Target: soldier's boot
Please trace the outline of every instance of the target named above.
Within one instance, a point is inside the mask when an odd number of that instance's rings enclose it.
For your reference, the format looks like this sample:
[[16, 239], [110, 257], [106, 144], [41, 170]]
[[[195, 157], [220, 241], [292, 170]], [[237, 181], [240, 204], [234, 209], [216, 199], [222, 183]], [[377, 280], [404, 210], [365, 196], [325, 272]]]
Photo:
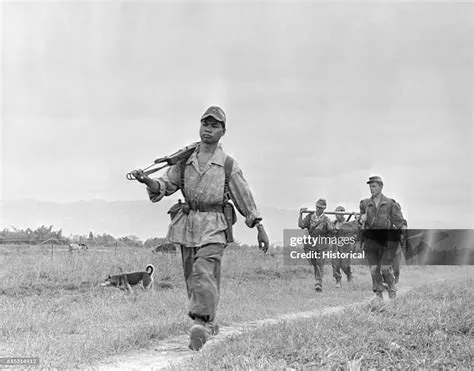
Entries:
[[195, 319], [190, 331], [190, 339], [189, 348], [195, 351], [199, 351], [202, 347], [207, 341], [209, 337], [209, 330], [204, 321], [200, 319]]
[[381, 291], [376, 291], [375, 293], [375, 297], [371, 300], [369, 308], [370, 307], [371, 312], [382, 312], [386, 310], [386, 308], [383, 296], [383, 292]]
[[396, 297], [396, 291], [389, 290], [388, 293], [390, 299], [395, 299]]
[[350, 275], [347, 275], [347, 282], [352, 282], [353, 278], [352, 274], [348, 274]]
[[322, 292], [322, 284], [320, 283], [316, 283], [315, 286], [315, 291], [318, 292]]
[[336, 284], [335, 287], [337, 288], [341, 288], [341, 280], [339, 279], [340, 280], [336, 280]]
[[399, 280], [399, 275], [397, 274], [395, 274], [395, 279], [394, 280], [395, 284], [398, 284]]
[[375, 296], [370, 302], [371, 310], [377, 310], [377, 308], [380, 308], [384, 303], [383, 292], [379, 291], [377, 291], [375, 292]]

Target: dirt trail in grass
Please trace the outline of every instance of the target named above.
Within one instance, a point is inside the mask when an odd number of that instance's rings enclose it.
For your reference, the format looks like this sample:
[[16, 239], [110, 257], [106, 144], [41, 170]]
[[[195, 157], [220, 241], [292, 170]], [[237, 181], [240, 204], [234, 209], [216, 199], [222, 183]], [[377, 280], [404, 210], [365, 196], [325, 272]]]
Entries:
[[[98, 370], [110, 370], [114, 369], [127, 370], [158, 370], [190, 360], [195, 353], [191, 351], [187, 348], [189, 341], [188, 335], [183, 335], [168, 339], [162, 341], [152, 349], [144, 350], [110, 358], [100, 365], [92, 368]], [[254, 331], [262, 326], [275, 325], [282, 321], [289, 321], [328, 315], [335, 314], [349, 308], [368, 304], [373, 298], [372, 294], [367, 299], [347, 305], [327, 308], [304, 312], [300, 312], [282, 315], [273, 318], [243, 323], [236, 323], [221, 327], [220, 332], [218, 336], [209, 340], [205, 346], [207, 348], [215, 346], [233, 336]], [[407, 286], [398, 289], [397, 296], [404, 295], [413, 288]], [[388, 298], [384, 302], [389, 303]], [[384, 297], [387, 298], [387, 292]]]

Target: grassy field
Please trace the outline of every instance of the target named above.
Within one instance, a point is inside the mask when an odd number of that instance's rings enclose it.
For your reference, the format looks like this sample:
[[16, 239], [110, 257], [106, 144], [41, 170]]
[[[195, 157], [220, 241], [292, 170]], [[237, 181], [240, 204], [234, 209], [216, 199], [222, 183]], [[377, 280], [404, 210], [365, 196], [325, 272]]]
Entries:
[[[150, 346], [158, 340], [187, 333], [191, 322], [187, 317], [185, 288], [179, 255], [155, 255], [148, 251], [123, 248], [91, 248], [88, 252], [71, 254], [65, 250], [52, 250], [44, 247], [1, 247], [0, 255], [0, 356], [39, 356], [42, 367], [70, 368], [94, 364], [108, 356]], [[356, 266], [354, 284], [344, 284], [342, 289], [335, 289], [330, 266], [326, 266], [324, 291], [321, 295], [314, 292], [312, 271], [309, 266], [297, 267], [283, 266], [283, 256], [265, 257], [256, 248], [249, 250], [228, 249], [224, 254], [222, 292], [219, 314], [221, 324], [268, 318], [281, 314], [349, 304], [371, 296], [371, 283], [368, 267]], [[154, 289], [150, 292], [136, 291], [132, 296], [116, 289], [98, 287], [108, 274], [118, 273], [119, 267], [126, 271], [143, 270], [149, 262], [156, 267]], [[298, 353], [278, 359], [275, 355], [278, 348], [286, 338], [274, 335], [281, 330], [268, 329], [272, 335], [272, 344], [266, 344], [272, 350], [266, 357], [262, 347], [252, 355], [247, 339], [236, 355], [235, 367], [249, 368], [244, 363], [260, 360], [251, 367], [306, 364], [299, 357]], [[441, 278], [458, 280], [473, 273], [472, 267], [402, 267], [402, 280], [411, 284], [427, 282]], [[212, 364], [217, 368], [232, 366], [217, 362], [205, 351], [195, 359], [204, 369]], [[309, 325], [301, 323], [301, 330]]]
[[232, 338], [211, 350], [206, 348], [194, 357], [191, 365], [169, 368], [174, 369], [223, 370], [238, 369], [347, 369], [351, 370], [368, 369], [443, 369], [472, 370], [474, 366], [473, 350], [474, 346], [474, 279], [465, 277], [459, 280], [427, 285], [414, 289], [407, 294], [384, 306], [383, 310], [375, 310], [371, 305], [347, 309], [333, 316], [287, 322], [283, 321], [278, 325], [266, 326], [251, 333]]

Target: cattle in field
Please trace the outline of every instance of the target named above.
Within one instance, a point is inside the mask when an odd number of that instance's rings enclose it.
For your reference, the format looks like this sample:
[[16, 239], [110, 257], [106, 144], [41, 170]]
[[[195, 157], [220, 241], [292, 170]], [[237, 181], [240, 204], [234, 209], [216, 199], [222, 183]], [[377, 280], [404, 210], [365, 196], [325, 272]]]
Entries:
[[165, 253], [172, 253], [176, 254], [176, 245], [172, 243], [164, 243], [164, 244], [157, 246], [151, 251], [154, 253], [160, 253], [158, 252]]
[[88, 246], [86, 244], [82, 243], [72, 243], [70, 244], [69, 245], [69, 252], [80, 251], [84, 251], [88, 250]]

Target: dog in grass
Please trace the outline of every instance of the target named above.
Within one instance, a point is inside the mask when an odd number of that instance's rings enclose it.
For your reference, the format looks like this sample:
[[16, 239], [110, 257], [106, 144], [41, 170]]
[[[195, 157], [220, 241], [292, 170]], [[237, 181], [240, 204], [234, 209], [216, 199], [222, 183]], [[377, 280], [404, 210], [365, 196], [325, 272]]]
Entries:
[[132, 293], [132, 287], [142, 283], [143, 288], [146, 290], [152, 290], [153, 280], [154, 267], [152, 264], [148, 264], [145, 271], [128, 273], [123, 273], [115, 275], [110, 275], [106, 278], [105, 282], [101, 284], [101, 287], [105, 287], [110, 286], [125, 290]]

